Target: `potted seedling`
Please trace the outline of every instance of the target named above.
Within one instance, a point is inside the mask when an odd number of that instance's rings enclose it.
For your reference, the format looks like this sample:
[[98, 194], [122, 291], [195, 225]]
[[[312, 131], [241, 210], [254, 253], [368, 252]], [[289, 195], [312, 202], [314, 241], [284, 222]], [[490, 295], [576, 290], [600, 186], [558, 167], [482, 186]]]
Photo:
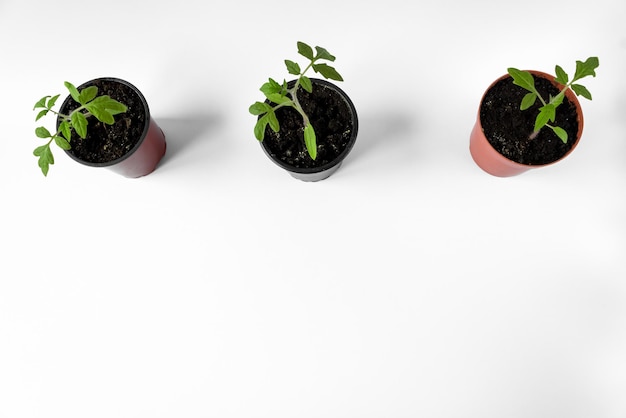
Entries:
[[520, 174], [530, 169], [547, 166], [561, 160], [571, 153], [580, 140], [583, 128], [583, 113], [577, 95], [591, 100], [592, 96], [588, 89], [578, 82], [583, 78], [596, 75], [595, 71], [599, 64], [598, 57], [591, 57], [584, 61], [576, 61], [576, 68], [572, 79], [558, 64], [555, 68], [555, 76], [537, 71], [524, 71], [514, 68], [508, 68], [507, 73], [492, 83], [481, 99], [478, 116], [470, 137], [470, 152], [477, 165], [489, 174], [501, 177], [506, 177]]
[[126, 177], [140, 177], [152, 172], [165, 153], [166, 146], [164, 134], [150, 115], [146, 100], [138, 89], [126, 81], [115, 78], [98, 78], [85, 83], [77, 88], [72, 83], [64, 82], [69, 94], [57, 112], [54, 108], [60, 95], [46, 96], [39, 100], [33, 108], [38, 111], [36, 121], [49, 114], [56, 115], [56, 127], [54, 133], [42, 126], [35, 128], [36, 137], [48, 141], [34, 150], [34, 154], [38, 159], [38, 164], [43, 174], [47, 176], [50, 166], [55, 162], [51, 147], [53, 143], [78, 162], [85, 165], [97, 167], [105, 167]]
[[358, 120], [356, 110], [350, 98], [337, 85], [322, 79], [310, 78], [305, 74], [311, 69], [328, 80], [343, 81], [342, 76], [331, 66], [326, 63], [335, 61], [335, 57], [324, 48], [316, 46], [315, 50], [303, 42], [297, 42], [298, 53], [307, 59], [308, 63], [304, 69], [296, 62], [289, 60], [284, 61], [289, 74], [298, 77], [293, 80], [280, 83], [271, 78], [259, 88], [265, 96], [265, 102], [258, 101], [249, 107], [249, 112], [258, 118], [253, 133], [269, 158], [296, 178], [305, 181], [318, 181], [328, 177], [337, 170], [354, 145], [358, 129]]

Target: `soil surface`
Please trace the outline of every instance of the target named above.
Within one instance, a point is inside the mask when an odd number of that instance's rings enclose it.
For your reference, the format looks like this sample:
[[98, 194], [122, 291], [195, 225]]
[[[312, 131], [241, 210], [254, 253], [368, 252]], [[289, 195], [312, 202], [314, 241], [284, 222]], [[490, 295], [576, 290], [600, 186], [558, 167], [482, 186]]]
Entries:
[[[541, 103], [538, 98], [534, 106], [523, 111], [519, 109], [522, 99], [528, 92], [521, 87], [514, 85], [512, 77], [507, 77], [497, 83], [487, 92], [481, 105], [480, 116], [483, 130], [489, 142], [499, 153], [516, 162], [528, 165], [539, 165], [551, 163], [563, 157], [574, 146], [578, 129], [576, 109], [573, 103], [566, 98], [556, 111], [556, 119], [552, 126], [558, 126], [566, 130], [568, 137], [568, 142], [564, 144], [549, 127], [544, 127], [534, 139], [528, 139], [534, 129], [534, 125]], [[549, 80], [535, 76], [535, 86], [544, 99], [557, 95], [559, 91]]]
[[298, 89], [298, 99], [303, 109], [308, 116], [316, 134], [317, 148], [317, 160], [312, 160], [307, 151], [304, 141], [304, 129], [302, 117], [296, 110], [290, 107], [280, 108], [275, 112], [280, 124], [280, 130], [277, 134], [267, 126], [263, 145], [272, 157], [296, 168], [313, 168], [322, 166], [335, 160], [349, 145], [354, 128], [352, 119], [353, 115], [350, 107], [338, 92], [322, 84], [316, 83], [313, 78], [313, 92], [309, 93], [301, 88]]
[[[88, 117], [87, 137], [83, 140], [74, 132], [72, 133], [71, 148], [67, 152], [80, 160], [93, 164], [105, 163], [119, 159], [128, 153], [137, 143], [141, 138], [144, 130], [146, 115], [141, 97], [130, 86], [104, 79], [97, 79], [80, 86], [79, 90], [89, 86], [94, 85], [98, 87], [98, 96], [107, 95], [127, 106], [128, 110], [124, 113], [115, 116], [115, 123], [111, 125], [104, 124], [92, 116]], [[62, 108], [60, 113], [67, 114], [80, 106], [70, 96]]]

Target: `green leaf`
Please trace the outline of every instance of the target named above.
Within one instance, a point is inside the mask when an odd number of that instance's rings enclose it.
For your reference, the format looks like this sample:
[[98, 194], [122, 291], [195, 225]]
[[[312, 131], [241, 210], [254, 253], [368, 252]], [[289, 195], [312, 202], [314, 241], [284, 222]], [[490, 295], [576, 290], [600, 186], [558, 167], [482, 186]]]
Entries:
[[303, 89], [309, 93], [312, 93], [313, 89], [312, 83], [310, 79], [309, 78], [305, 76], [301, 76], [299, 80], [301, 85]]
[[37, 121], [46, 115], [49, 111], [48, 109], [44, 109], [39, 112], [36, 118], [36, 122]]
[[323, 76], [328, 79], [331, 79], [337, 81], [343, 81], [343, 79], [341, 75], [332, 67], [327, 65], [328, 64], [315, 64], [314, 66], [313, 64], [313, 69], [317, 72], [319, 72]]
[[55, 105], [57, 101], [60, 96], [60, 94], [58, 94], [50, 98], [47, 105], [48, 109], [50, 109]]
[[520, 108], [520, 110], [525, 110], [529, 108], [535, 104], [537, 97], [538, 96], [534, 93], [527, 93], [522, 100]]
[[67, 150], [71, 149], [69, 142], [62, 137], [58, 136], [55, 136], [54, 138], [56, 145], [65, 150]]
[[95, 118], [104, 123], [110, 125], [114, 124], [114, 118], [112, 114], [108, 111], [103, 103], [96, 103], [95, 101], [85, 105], [85, 107]]
[[66, 81], [67, 82], [64, 82], [65, 87], [67, 88], [70, 93], [71, 97], [77, 102], [80, 103], [80, 94], [74, 85]]
[[299, 64], [290, 60], [286, 60], [283, 62], [285, 62], [287, 69], [290, 74], [296, 75], [300, 75], [301, 71]]
[[270, 78], [268, 82], [265, 83], [261, 86], [260, 91], [264, 93], [266, 96], [270, 94], [279, 93], [281, 92], [282, 88], [282, 86], [274, 80]]
[[98, 88], [95, 86], [89, 86], [81, 91], [79, 94], [79, 103], [84, 104], [85, 104], [91, 101], [97, 96]]
[[269, 123], [269, 120], [267, 114], [258, 119], [258, 120], [254, 128], [254, 134], [258, 141], [263, 141], [267, 124]]
[[42, 138], [49, 138], [52, 136], [48, 129], [42, 126], [43, 127], [37, 127], [35, 131], [37, 137]]
[[277, 93], [273, 93], [266, 96], [271, 102], [278, 104], [283, 104], [291, 102], [291, 100], [285, 96], [282, 95]]
[[50, 96], [45, 96], [38, 101], [37, 101], [33, 108], [33, 110], [39, 108], [45, 108], [46, 106], [46, 101]]
[[335, 61], [336, 58], [332, 55], [324, 48], [317, 46], [315, 48], [317, 52], [316, 58], [319, 59], [323, 59], [331, 61]]
[[586, 87], [583, 86], [579, 84], [572, 84], [571, 86], [572, 90], [576, 93], [577, 96], [582, 96], [588, 100], [592, 100], [592, 98], [591, 94]]
[[508, 73], [513, 79], [514, 84], [519, 86], [533, 93], [536, 93], [535, 85], [534, 83], [534, 79], [531, 73], [527, 71], [522, 71], [515, 68], [507, 68]]
[[553, 97], [550, 98], [550, 102], [555, 108], [555, 109], [563, 103], [565, 96], [564, 94], [557, 94], [557, 96], [553, 98]]
[[68, 142], [71, 141], [71, 126], [69, 122], [65, 120], [59, 125], [59, 130], [63, 136]]
[[96, 98], [89, 104], [96, 106], [112, 115], [115, 115], [126, 112], [128, 110], [127, 106], [106, 95], [98, 97]]
[[265, 103], [259, 102], [258, 101], [249, 107], [249, 112], [253, 115], [261, 115], [267, 112], [269, 107], [270, 109], [271, 107]]
[[274, 111], [270, 110], [266, 115], [268, 118], [268, 122], [270, 126], [271, 129], [275, 132], [279, 132], [280, 128], [279, 122]]
[[568, 81], [569, 83], [569, 78], [566, 72], [558, 65], [557, 64], [555, 68], [556, 76], [555, 81], [563, 85], [567, 85]]
[[552, 127], [551, 125], [551, 128], [557, 136], [561, 139], [563, 143], [567, 143], [568, 137], [568, 136], [567, 132], [563, 129], [559, 127]]
[[108, 102], [107, 101], [106, 107], [107, 111], [113, 115], [117, 115], [123, 113], [124, 113], [128, 110], [127, 106], [123, 104], [112, 99]]
[[39, 146], [33, 151], [33, 155], [38, 156], [38, 157], [42, 155], [49, 146], [50, 145], [46, 144], [44, 145]]
[[44, 176], [48, 176], [47, 175], [49, 169], [49, 165], [54, 164], [54, 158], [50, 148], [49, 144], [47, 144], [36, 148], [33, 153], [34, 155], [39, 157], [38, 164]]
[[587, 76], [591, 76], [596, 77], [595, 69], [599, 66], [599, 61], [597, 57], [590, 57], [584, 62], [576, 61], [576, 71], [574, 77], [572, 81], [573, 82]]
[[543, 127], [550, 121], [554, 121], [555, 116], [556, 114], [556, 110], [554, 106], [550, 104], [548, 104], [540, 108], [540, 111], [536, 118], [534, 130], [539, 131]]
[[71, 115], [71, 123], [74, 129], [79, 136], [84, 139], [87, 134], [87, 128], [88, 122], [86, 118], [83, 113], [79, 112], [73, 112]]
[[313, 51], [311, 47], [305, 43], [298, 41], [297, 43], [298, 53], [312, 61], [314, 60], [314, 58]]
[[45, 177], [47, 175], [49, 171], [49, 165], [50, 163], [46, 160], [44, 158], [40, 157], [38, 161], [38, 165]]
[[310, 123], [305, 126], [304, 131], [304, 138], [306, 147], [309, 154], [312, 159], [315, 160], [317, 156], [317, 152], [316, 137], [315, 132], [313, 127]]

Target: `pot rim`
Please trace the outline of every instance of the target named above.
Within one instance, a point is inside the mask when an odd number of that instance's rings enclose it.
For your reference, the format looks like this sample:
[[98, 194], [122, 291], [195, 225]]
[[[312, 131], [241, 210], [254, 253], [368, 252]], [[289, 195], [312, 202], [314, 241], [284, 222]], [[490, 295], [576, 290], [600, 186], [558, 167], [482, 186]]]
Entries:
[[[71, 150], [65, 150], [65, 153], [74, 160], [84, 165], [94, 167], [109, 167], [120, 163], [134, 154], [142, 144], [147, 136], [151, 121], [150, 110], [146, 99], [139, 89], [129, 82], [120, 78], [112, 77], [100, 77], [92, 79], [81, 84], [77, 89], [80, 90], [93, 84], [94, 82], [99, 81], [121, 84], [131, 89], [140, 99], [145, 115], [144, 126], [140, 137], [136, 144], [126, 153], [121, 157], [114, 160], [103, 162], [92, 162], [84, 160], [71, 153]], [[73, 101], [72, 95], [68, 95], [63, 102], [60, 108], [60, 112], [70, 101]], [[60, 123], [60, 119], [58, 116], [57, 121], [57, 130]]]

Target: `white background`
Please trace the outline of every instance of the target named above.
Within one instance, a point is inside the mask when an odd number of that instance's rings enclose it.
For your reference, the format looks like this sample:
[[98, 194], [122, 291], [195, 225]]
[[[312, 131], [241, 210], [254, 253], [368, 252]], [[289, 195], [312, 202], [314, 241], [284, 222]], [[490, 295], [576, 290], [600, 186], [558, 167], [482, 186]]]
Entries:
[[[500, 0], [417, 2], [398, 0], [349, 2], [331, 1], [114, 1], [105, 2], [0, 0], [0, 177], [2, 197], [0, 227], [0, 418], [341, 417], [622, 418], [626, 416], [626, 81], [626, 3], [620, 0], [504, 2]], [[584, 80], [595, 100], [581, 99], [585, 117], [584, 135], [573, 155], [553, 166], [501, 180], [478, 169], [469, 155], [469, 136], [484, 89], [510, 66], [552, 72], [557, 63], [573, 74], [574, 61], [599, 56], [598, 77]], [[283, 59], [301, 60], [295, 48], [298, 40], [329, 49], [359, 114], [360, 128], [356, 145], [340, 170], [328, 180], [314, 184], [297, 181], [269, 161], [252, 135], [254, 120], [247, 107], [263, 95], [257, 90], [267, 77], [288, 78]], [[38, 144], [33, 104], [43, 95], [65, 94], [63, 81], [79, 84], [102, 75], [123, 78], [141, 89], [167, 138], [168, 152], [154, 174], [129, 180], [110, 171], [81, 166], [56, 150], [56, 163], [44, 179], [31, 152]]]

